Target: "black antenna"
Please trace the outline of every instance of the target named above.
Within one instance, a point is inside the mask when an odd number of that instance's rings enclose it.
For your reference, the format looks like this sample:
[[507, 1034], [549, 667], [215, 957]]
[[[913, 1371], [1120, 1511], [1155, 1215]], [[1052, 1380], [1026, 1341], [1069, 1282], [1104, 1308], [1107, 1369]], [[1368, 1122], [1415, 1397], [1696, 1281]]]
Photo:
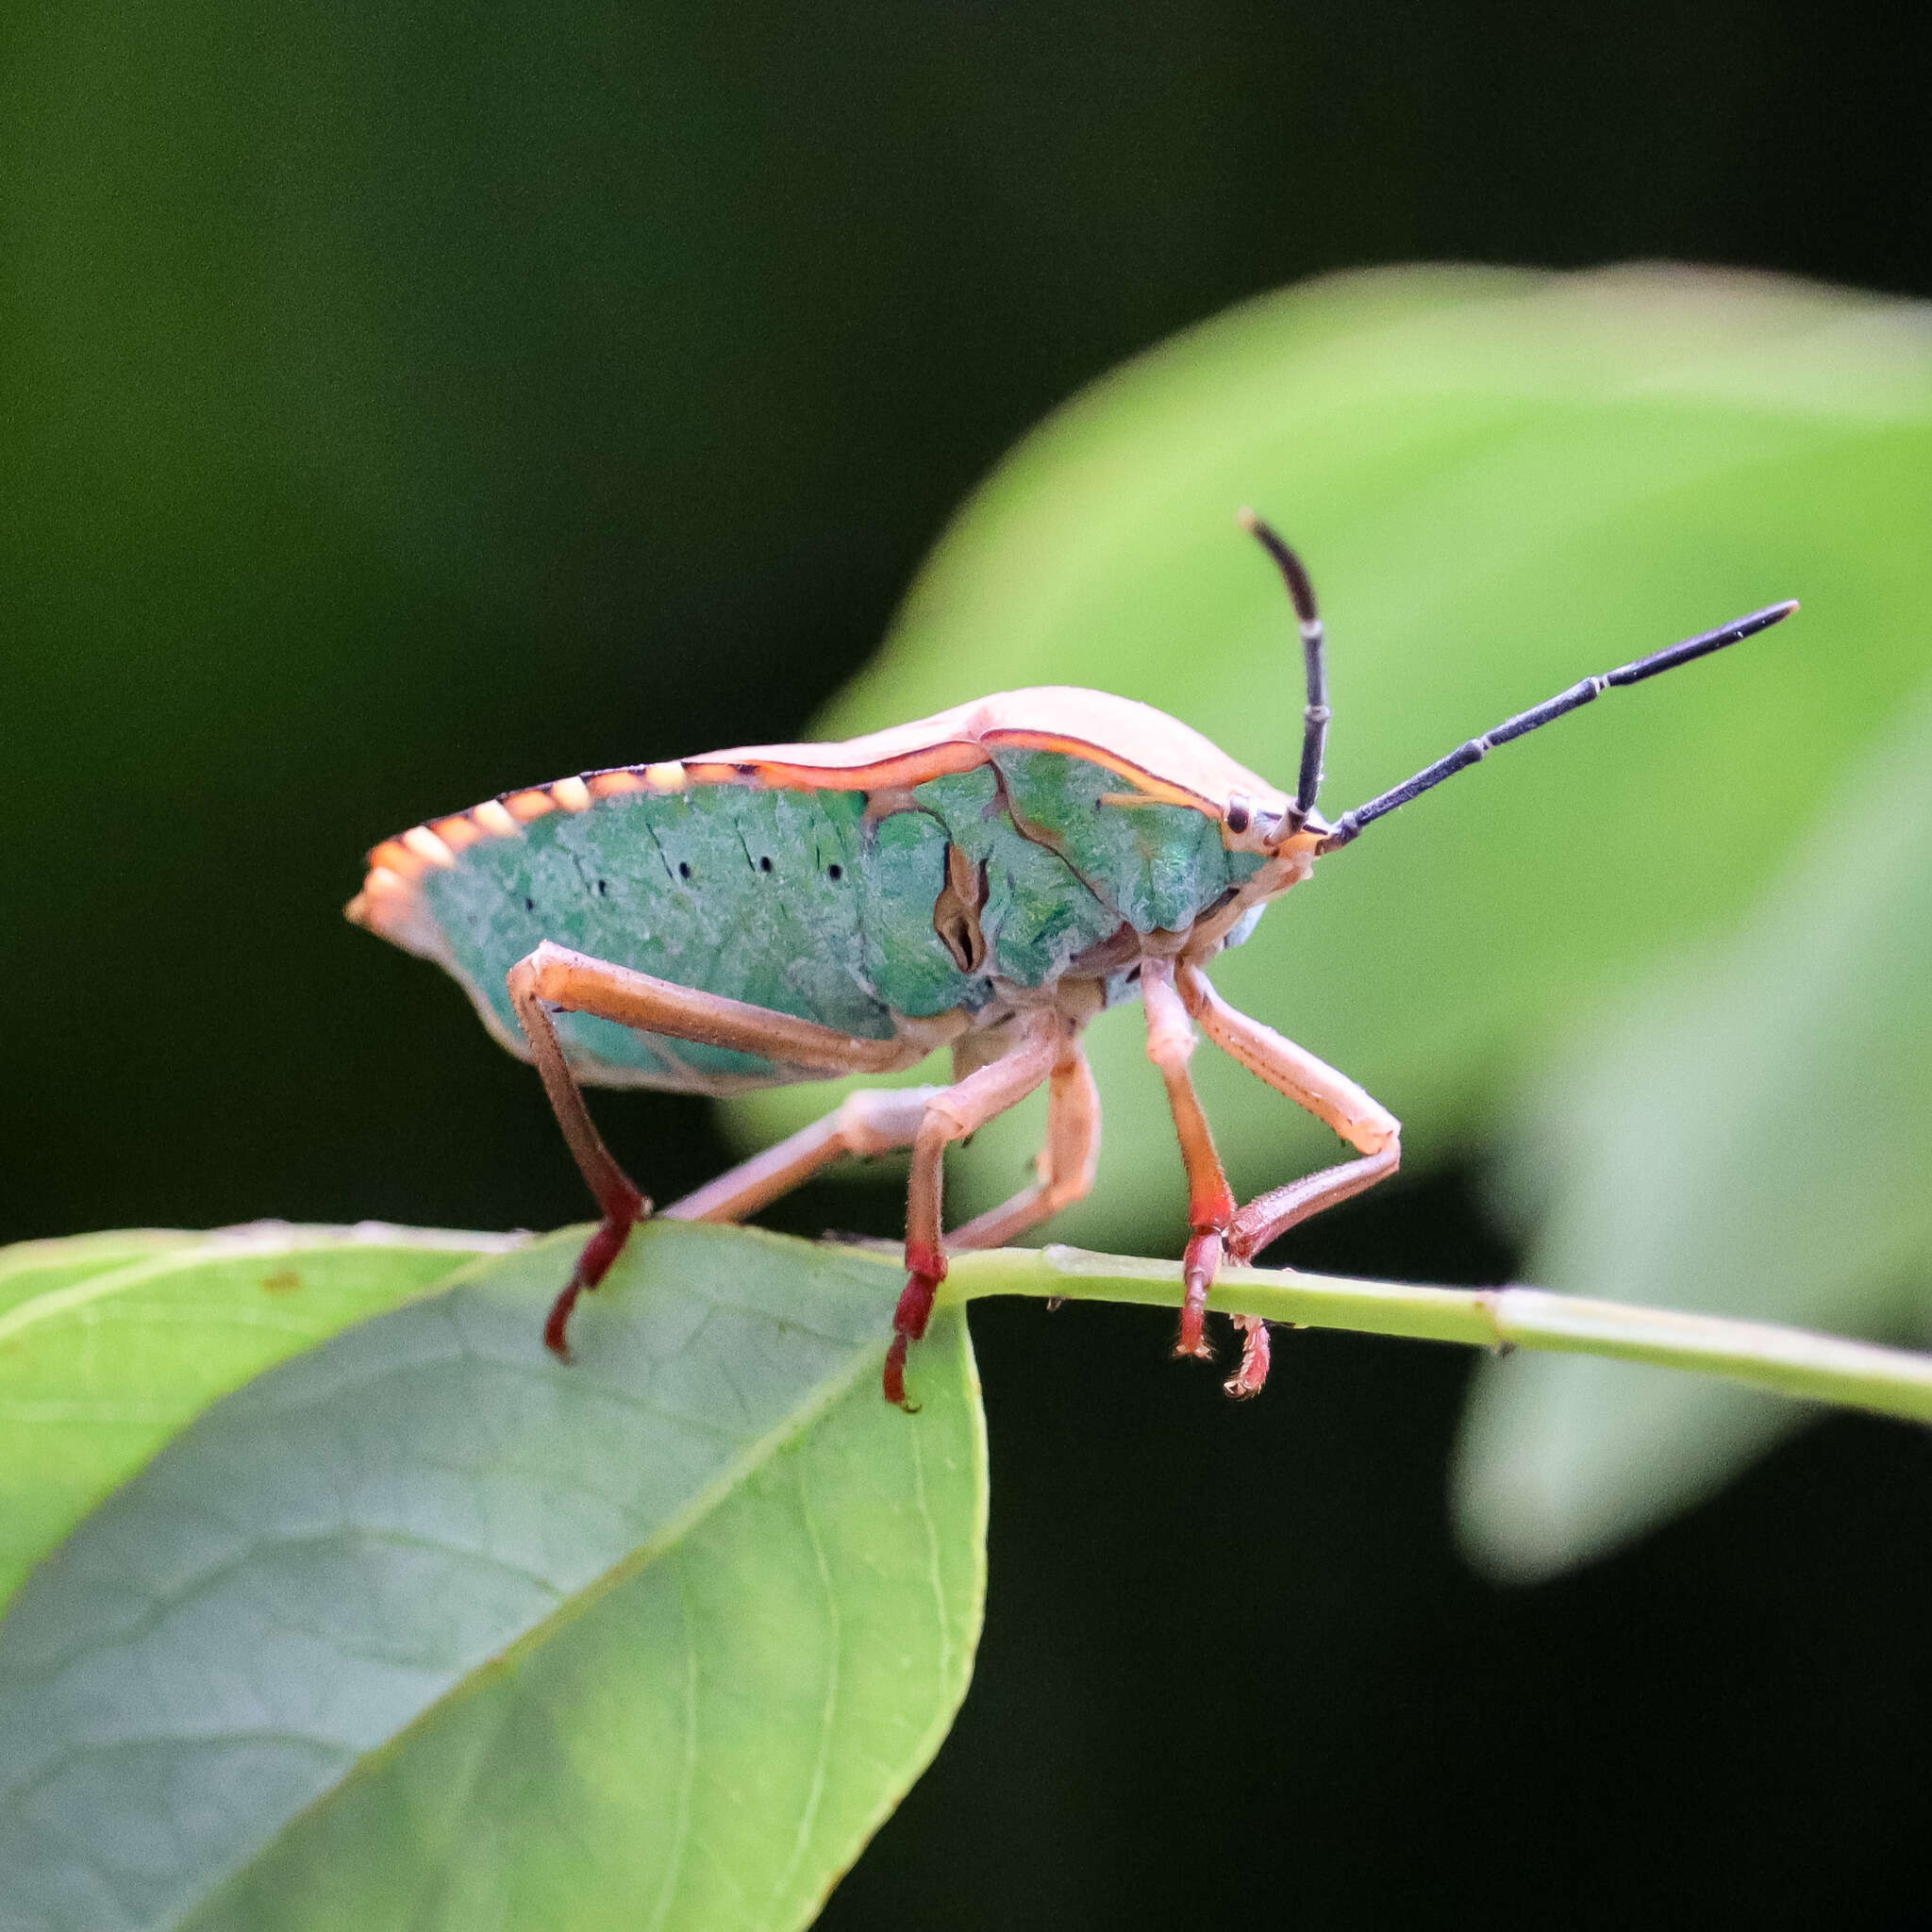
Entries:
[[1607, 688], [1634, 684], [1761, 632], [1799, 609], [1797, 601], [1788, 599], [1578, 684], [1471, 741], [1401, 784], [1344, 814], [1315, 850], [1322, 855], [1351, 842], [1366, 826], [1483, 758], [1493, 748], [1523, 736], [1597, 698]]
[[1295, 832], [1314, 809], [1322, 780], [1326, 733], [1331, 712], [1326, 701], [1324, 626], [1310, 577], [1298, 556], [1274, 530], [1250, 508], [1242, 508], [1237, 521], [1258, 540], [1279, 569], [1297, 617], [1305, 661], [1307, 700], [1304, 716], [1304, 737], [1297, 791], [1285, 829]]

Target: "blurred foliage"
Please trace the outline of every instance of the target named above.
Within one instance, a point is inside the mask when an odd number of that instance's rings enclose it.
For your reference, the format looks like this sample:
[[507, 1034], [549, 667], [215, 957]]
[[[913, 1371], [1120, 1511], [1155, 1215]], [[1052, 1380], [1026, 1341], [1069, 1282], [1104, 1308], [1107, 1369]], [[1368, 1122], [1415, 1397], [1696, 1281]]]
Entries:
[[[1558, 278], [1447, 269], [1342, 277], [1241, 308], [1108, 377], [1028, 439], [971, 502], [915, 586], [884, 653], [821, 723], [841, 736], [1024, 683], [1096, 684], [1163, 706], [1260, 771], [1291, 783], [1299, 740], [1299, 666], [1278, 582], [1230, 527], [1231, 507], [1254, 502], [1308, 558], [1329, 623], [1333, 724], [1324, 807], [1332, 815], [1560, 686], [1785, 594], [1805, 599], [1800, 617], [1728, 654], [1610, 699], [1496, 758], [1323, 864], [1216, 973], [1229, 996], [1359, 1078], [1405, 1120], [1407, 1162], [1423, 1167], [1518, 1119], [1517, 1093], [1557, 1052], [1596, 1038], [1635, 982], [1674, 974], [1645, 1011], [1643, 1052], [1619, 1035], [1542, 1096], [1529, 1134], [1562, 1169], [1566, 1210], [1531, 1273], [1543, 1285], [1890, 1333], [1931, 1165], [1901, 1028], [1922, 1001], [1928, 915], [1889, 871], [1916, 820], [1910, 800], [1836, 803], [1866, 746], [1925, 682], [1932, 579], [1932, 324], [1914, 307], [1762, 278], [1644, 269]], [[1109, 1108], [1099, 1187], [1055, 1232], [1098, 1244], [1176, 1243], [1184, 1208], [1171, 1130], [1130, 1010], [1095, 1025], [1093, 1054]], [[1738, 1010], [1741, 964], [1705, 986], [1672, 974], [1685, 948], [1730, 930], [1822, 820], [1805, 928], [1851, 945], [1848, 906], [1864, 904], [1854, 1042], [1829, 1019], [1849, 972], [1825, 976], [1784, 924], [1759, 941], [1818, 1001], [1779, 1035], [1777, 1001], [1720, 1057], [1705, 1013]], [[1491, 1472], [1547, 1463], [1651, 1469], [1658, 1433], [1624, 1415], [1639, 1385], [1606, 1366], [1541, 1363], [1522, 1381], [1571, 1434], [1518, 1424], [1491, 1443]], [[1238, 1191], [1253, 1191], [1320, 1158], [1325, 1139], [1228, 1062], [1206, 1053], [1195, 1063]], [[1039, 1131], [1039, 1104], [984, 1132], [957, 1165], [963, 1206], [1000, 1195]], [[1672, 1440], [1686, 1467], [1709, 1465], [1724, 1394], [1681, 1392]], [[736, 1103], [759, 1136], [823, 1105], [817, 1090]], [[1693, 1167], [1672, 1145], [1659, 1089], [1682, 1120], [1730, 1114]], [[1689, 1248], [1668, 1254], [1629, 1235], [1642, 1214], [1674, 1215]], [[1670, 1170], [1672, 1205], [1625, 1199]], [[1824, 1266], [1825, 1228], [1866, 1221]], [[1562, 1391], [1598, 1389], [1594, 1431]], [[1883, 1118], [1869, 1078], [1873, 1058], [1890, 1059]], [[1814, 1155], [1889, 1141], [1884, 1161]]]
[[[1507, 1193], [1520, 1220], [1536, 1228], [1527, 1273], [1588, 1294], [1643, 1293], [1656, 1302], [1924, 1343], [1932, 1326], [1932, 687], [1841, 785], [1832, 786], [1807, 839], [1740, 930], [1637, 988], [1547, 1072], [1521, 1121]], [[1475, 1387], [1457, 1481], [1471, 1552], [1507, 1575], [1530, 1578], [1603, 1551], [1703, 1494], [1803, 1416], [1789, 1405], [1694, 1378], [1557, 1357], [1491, 1364]]]
[[[565, 1368], [541, 1347], [541, 1318], [581, 1230], [474, 1265], [441, 1293], [371, 1316], [448, 1269], [463, 1238], [308, 1229], [157, 1244], [147, 1264], [99, 1243], [0, 1255], [0, 1267], [40, 1279], [9, 1317], [8, 1480], [72, 1491], [71, 1462], [118, 1453], [121, 1487], [18, 1589], [0, 1650], [0, 1915], [8, 1924], [254, 1928], [528, 1924], [787, 1931], [803, 1924], [937, 1747], [966, 1689], [983, 1606], [987, 1468], [977, 1383], [962, 1317], [944, 1312], [919, 1352], [919, 1426], [878, 1399], [881, 1316], [898, 1279], [890, 1263], [753, 1233], [658, 1223], [641, 1232], [577, 1323], [578, 1359]], [[238, 1358], [260, 1369], [297, 1336], [310, 1350], [218, 1401]], [[44, 1552], [69, 1525], [36, 1522]]]

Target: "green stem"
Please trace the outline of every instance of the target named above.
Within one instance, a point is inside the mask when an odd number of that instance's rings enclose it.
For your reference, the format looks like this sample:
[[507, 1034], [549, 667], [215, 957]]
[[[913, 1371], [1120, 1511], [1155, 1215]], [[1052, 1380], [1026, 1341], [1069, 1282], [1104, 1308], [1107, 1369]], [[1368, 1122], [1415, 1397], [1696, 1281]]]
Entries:
[[[1229, 1265], [1222, 1269], [1209, 1307], [1295, 1324], [1505, 1348], [1514, 1346], [1580, 1353], [1719, 1374], [1795, 1398], [1829, 1402], [1923, 1423], [1932, 1422], [1932, 1357], [1780, 1325], [1566, 1296], [1528, 1288], [1474, 1290], [1402, 1285]], [[959, 1302], [995, 1294], [1127, 1302], [1174, 1307], [1179, 1300], [1178, 1265], [1051, 1245], [1040, 1250], [1005, 1249], [955, 1256], [941, 1298]]]

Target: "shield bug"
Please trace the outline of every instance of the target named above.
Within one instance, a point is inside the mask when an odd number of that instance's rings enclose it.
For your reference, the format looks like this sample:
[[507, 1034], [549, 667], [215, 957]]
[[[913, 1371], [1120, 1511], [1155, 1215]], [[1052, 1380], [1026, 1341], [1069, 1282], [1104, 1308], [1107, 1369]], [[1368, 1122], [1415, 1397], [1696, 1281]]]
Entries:
[[[1002, 1245], [1085, 1194], [1097, 1166], [1101, 1110], [1080, 1036], [1098, 1011], [1139, 997], [1177, 1132], [1190, 1199], [1177, 1353], [1205, 1357], [1206, 1299], [1223, 1256], [1247, 1260], [1290, 1227], [1396, 1171], [1400, 1124], [1351, 1079], [1220, 998], [1208, 966], [1251, 932], [1263, 908], [1379, 819], [1505, 744], [1585, 704], [1761, 631], [1798, 608], [1782, 602], [1577, 684], [1474, 740], [1330, 824], [1316, 810], [1328, 723], [1323, 626], [1307, 571], [1269, 525], [1242, 513], [1282, 575], [1300, 629], [1307, 693], [1300, 767], [1292, 795], [1246, 770], [1189, 726], [1143, 704], [1075, 687], [1018, 690], [842, 743], [758, 745], [562, 778], [415, 827], [377, 846], [349, 918], [450, 971], [501, 1042], [534, 1064], [603, 1217], [553, 1305], [543, 1339], [560, 1356], [576, 1297], [598, 1283], [650, 1205], [609, 1153], [587, 1111], [583, 1085], [642, 1086], [708, 1093], [907, 1069], [950, 1045], [954, 1078], [946, 1087], [855, 1091], [824, 1119], [658, 1212], [720, 1223], [743, 1219], [840, 1157], [911, 1147], [906, 1265], [883, 1379], [886, 1397], [904, 1406], [907, 1348], [924, 1333], [952, 1250]], [[1244, 1067], [1333, 1128], [1354, 1157], [1237, 1206], [1188, 1071], [1197, 1026]], [[946, 1236], [941, 1220], [943, 1150], [1045, 1084], [1049, 1122], [1033, 1185]], [[1243, 1352], [1227, 1391], [1254, 1395], [1269, 1370], [1266, 1326], [1238, 1315]]]

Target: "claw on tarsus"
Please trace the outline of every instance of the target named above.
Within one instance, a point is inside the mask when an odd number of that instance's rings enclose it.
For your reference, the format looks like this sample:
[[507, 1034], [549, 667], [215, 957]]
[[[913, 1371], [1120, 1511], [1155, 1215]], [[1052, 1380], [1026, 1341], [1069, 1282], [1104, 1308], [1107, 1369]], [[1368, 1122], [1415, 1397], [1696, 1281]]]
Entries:
[[1243, 1351], [1241, 1362], [1236, 1374], [1224, 1383], [1224, 1393], [1238, 1399], [1250, 1398], [1259, 1393], [1268, 1377], [1271, 1358], [1271, 1346], [1266, 1322], [1258, 1316], [1235, 1315], [1232, 1319], [1242, 1336]]
[[947, 1274], [944, 1256], [913, 1244], [908, 1244], [908, 1277], [895, 1308], [892, 1341], [884, 1365], [883, 1391], [887, 1400], [909, 1414], [918, 1412], [918, 1406], [908, 1400], [905, 1384], [905, 1369], [909, 1344], [922, 1339], [927, 1328], [940, 1284]]
[[605, 1216], [581, 1250], [570, 1280], [557, 1297], [546, 1318], [543, 1333], [544, 1346], [563, 1362], [572, 1359], [567, 1335], [568, 1321], [581, 1293], [597, 1288], [625, 1246], [632, 1228], [649, 1208], [642, 1196], [634, 1192], [627, 1198], [607, 1202]]
[[566, 1333], [569, 1319], [584, 1285], [579, 1276], [575, 1273], [554, 1301], [544, 1324], [543, 1340], [545, 1348], [561, 1361], [568, 1362], [572, 1358]]
[[[1197, 1228], [1186, 1248], [1183, 1268], [1185, 1293], [1175, 1357], [1212, 1359], [1204, 1330], [1208, 1298], [1223, 1257], [1233, 1246], [1216, 1227]], [[1259, 1393], [1269, 1376], [1270, 1344], [1266, 1324], [1261, 1318], [1238, 1314], [1232, 1318], [1243, 1343], [1240, 1367], [1223, 1385], [1228, 1396], [1244, 1399]]]
[[887, 1401], [908, 1414], [916, 1414], [920, 1407], [908, 1400], [905, 1384], [905, 1367], [908, 1344], [907, 1336], [896, 1332], [888, 1352], [883, 1375], [883, 1391]]

